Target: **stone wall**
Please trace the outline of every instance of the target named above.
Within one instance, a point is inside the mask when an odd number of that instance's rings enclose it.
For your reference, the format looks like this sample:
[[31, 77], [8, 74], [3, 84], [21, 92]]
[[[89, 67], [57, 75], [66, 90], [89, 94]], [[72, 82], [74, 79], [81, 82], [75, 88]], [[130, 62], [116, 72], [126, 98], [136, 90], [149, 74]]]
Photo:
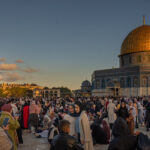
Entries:
[[[135, 96], [145, 96], [150, 95], [150, 88], [146, 87], [135, 87], [131, 88], [120, 88], [118, 92], [119, 95], [117, 96], [124, 96], [128, 97]], [[108, 96], [114, 96], [114, 94], [115, 94], [113, 90], [109, 89], [94, 89], [92, 92], [92, 96], [101, 96], [99, 97]]]
[[134, 53], [122, 55], [119, 56], [120, 60], [120, 67], [124, 67], [135, 66], [139, 65], [137, 66], [144, 65], [149, 65], [150, 63], [150, 52], [136, 52], [138, 53]]

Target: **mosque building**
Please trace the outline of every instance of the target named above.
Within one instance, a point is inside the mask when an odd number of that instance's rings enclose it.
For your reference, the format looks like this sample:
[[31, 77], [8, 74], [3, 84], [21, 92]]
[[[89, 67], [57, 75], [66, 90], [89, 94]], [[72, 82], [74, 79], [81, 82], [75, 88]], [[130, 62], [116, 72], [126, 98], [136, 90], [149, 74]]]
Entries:
[[83, 81], [81, 85], [81, 89], [75, 90], [73, 92], [74, 96], [77, 97], [83, 96], [86, 97], [90, 97], [91, 96], [91, 92], [92, 88], [90, 81], [86, 80], [84, 81]]
[[97, 70], [93, 72], [92, 77], [92, 95], [95, 96], [128, 96], [126, 97], [133, 96], [145, 96], [150, 95], [150, 25], [146, 25], [145, 22], [145, 18], [144, 21], [143, 25], [138, 27], [129, 33], [122, 43], [120, 54], [119, 56], [120, 66], [119, 68], [108, 69], [104, 70]]

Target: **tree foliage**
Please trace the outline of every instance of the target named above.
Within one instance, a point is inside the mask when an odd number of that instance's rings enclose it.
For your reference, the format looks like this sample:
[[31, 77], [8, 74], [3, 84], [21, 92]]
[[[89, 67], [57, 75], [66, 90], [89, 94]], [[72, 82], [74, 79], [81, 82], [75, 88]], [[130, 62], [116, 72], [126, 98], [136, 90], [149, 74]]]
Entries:
[[14, 87], [10, 87], [12, 88], [0, 89], [0, 97], [11, 97], [15, 98], [24, 97], [32, 97], [33, 95], [33, 94], [32, 90], [26, 89], [28, 88]]
[[70, 89], [66, 87], [60, 87], [61, 96], [72, 96], [72, 93]]

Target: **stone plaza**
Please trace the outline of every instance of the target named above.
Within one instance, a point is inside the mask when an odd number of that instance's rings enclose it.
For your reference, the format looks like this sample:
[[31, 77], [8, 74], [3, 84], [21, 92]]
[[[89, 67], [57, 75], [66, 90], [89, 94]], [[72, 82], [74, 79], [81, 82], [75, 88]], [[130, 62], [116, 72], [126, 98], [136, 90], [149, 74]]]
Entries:
[[[49, 150], [50, 148], [50, 146], [46, 138], [36, 138], [35, 135], [34, 135], [30, 133], [24, 132], [23, 134], [24, 144], [20, 145], [19, 144], [19, 149], [17, 150]], [[94, 148], [94, 150], [107, 150], [108, 146], [109, 145], [95, 145]], [[141, 132], [149, 136], [150, 138], [150, 132], [147, 132], [145, 128], [145, 127], [140, 126], [140, 127], [137, 131]]]

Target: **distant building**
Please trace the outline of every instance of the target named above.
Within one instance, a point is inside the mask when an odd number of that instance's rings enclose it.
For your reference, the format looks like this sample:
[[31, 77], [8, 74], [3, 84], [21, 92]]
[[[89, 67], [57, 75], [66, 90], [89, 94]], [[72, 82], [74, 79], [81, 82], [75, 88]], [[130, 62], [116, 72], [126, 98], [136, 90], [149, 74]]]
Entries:
[[86, 80], [82, 82], [81, 89], [82, 92], [91, 92], [91, 88], [92, 88], [90, 81]]
[[60, 89], [58, 88], [50, 88], [52, 89], [48, 88], [45, 88], [41, 89], [34, 89], [33, 92], [33, 96], [34, 98], [38, 97], [47, 98], [47, 99], [55, 97], [60, 97], [61, 95]]
[[145, 24], [135, 29], [129, 33], [123, 42], [121, 48], [121, 52], [119, 56], [120, 64], [120, 68], [116, 68], [103, 70], [97, 70], [93, 72], [92, 77], [92, 95], [95, 96], [110, 96], [108, 95], [117, 96], [145, 96], [150, 95], [150, 25], [145, 25]]
[[76, 97], [81, 96], [87, 97], [91, 96], [91, 92], [92, 88], [90, 81], [86, 80], [84, 81], [83, 81], [81, 85], [81, 89], [75, 90], [73, 92], [75, 97], [76, 95]]

